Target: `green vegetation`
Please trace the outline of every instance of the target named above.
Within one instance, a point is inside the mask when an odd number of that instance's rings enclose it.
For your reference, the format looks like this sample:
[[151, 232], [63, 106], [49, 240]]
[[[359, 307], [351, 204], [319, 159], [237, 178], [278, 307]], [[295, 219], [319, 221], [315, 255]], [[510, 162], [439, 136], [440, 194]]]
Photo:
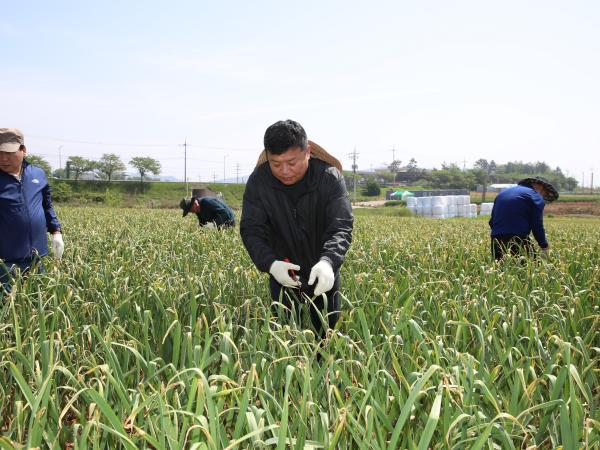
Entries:
[[77, 156], [70, 156], [67, 161], [67, 170], [69, 174], [68, 177], [72, 177], [76, 180], [78, 180], [80, 175], [84, 173], [90, 172], [94, 170], [96, 166], [96, 162], [92, 160], [83, 157]]
[[122, 172], [126, 169], [125, 165], [117, 154], [103, 154], [100, 160], [96, 164], [98, 171], [106, 177], [108, 181], [112, 180], [113, 176], [117, 175]]
[[[600, 202], [600, 195], [573, 194], [561, 194], [557, 202]], [[482, 202], [482, 192], [470, 192], [471, 202], [479, 204]], [[497, 194], [493, 192], [486, 192], [485, 198], [486, 202], [493, 202]]]
[[404, 201], [400, 200], [388, 200], [390, 201], [386, 201], [383, 206], [385, 207], [389, 207], [406, 206], [406, 204]]
[[[102, 180], [93, 181], [58, 180], [54, 179], [49, 181], [52, 185], [53, 199], [58, 203], [66, 203], [70, 205], [104, 205], [118, 207], [167, 208], [179, 208], [179, 201], [185, 194], [185, 183], [150, 182], [146, 181], [142, 184], [138, 181], [114, 181], [110, 182]], [[193, 188], [208, 187], [216, 192], [222, 192], [227, 203], [234, 209], [240, 209], [245, 185], [239, 184], [188, 183], [189, 190], [188, 197]]]
[[67, 249], [61, 263], [46, 259], [47, 273], [19, 279], [0, 309], [0, 448], [189, 449], [280, 448], [379, 449], [476, 448], [597, 448], [600, 444], [600, 306], [600, 221], [547, 220], [547, 230], [553, 246], [549, 260], [490, 262], [487, 224], [483, 221], [463, 219], [440, 221], [419, 218], [357, 217], [354, 242], [342, 271], [342, 318], [322, 347], [311, 331], [273, 319], [267, 276], [256, 271], [243, 248], [238, 232], [201, 229], [172, 210], [89, 208], [62, 207], [58, 212], [64, 226]]
[[[369, 196], [364, 194], [362, 187], [357, 187], [356, 202], [361, 202], [370, 201], [381, 200], [385, 199], [385, 191], [381, 188], [380, 194], [376, 196]], [[348, 188], [349, 196], [352, 202], [355, 202], [355, 200], [352, 188]]]
[[[561, 191], [574, 191], [578, 185], [578, 181], [573, 177], [566, 176], [558, 166], [554, 169], [544, 162], [529, 163], [517, 162], [509, 162], [505, 164], [497, 164], [493, 161], [482, 159], [476, 161], [473, 168], [466, 169], [454, 164], [442, 164], [440, 169], [430, 169], [418, 168], [416, 160], [411, 159], [408, 165], [404, 167], [400, 166], [401, 161], [395, 161], [385, 169], [367, 173], [363, 172], [358, 174], [358, 180], [363, 180], [370, 177], [375, 177], [377, 181], [388, 184], [401, 183], [407, 185], [425, 186], [429, 189], [464, 189], [475, 190], [480, 186], [487, 186], [494, 183], [515, 183], [524, 178], [535, 176], [542, 176], [552, 182], [555, 187]], [[346, 170], [344, 174], [350, 187], [353, 179], [353, 173]]]
[[573, 194], [564, 194], [559, 197], [558, 202], [600, 202], [600, 195]]
[[391, 207], [385, 208], [377, 207], [373, 207], [355, 208], [353, 211], [354, 215], [358, 217], [367, 216], [375, 216], [398, 217], [412, 217], [413, 215], [409, 209], [403, 207], [397, 206], [399, 207]]
[[159, 175], [161, 171], [161, 165], [159, 161], [149, 157], [143, 157], [140, 156], [132, 158], [129, 162], [129, 164], [136, 168], [140, 175], [140, 181], [143, 186], [144, 177], [149, 173], [156, 175]]
[[376, 197], [380, 195], [381, 195], [381, 190], [379, 184], [373, 179], [369, 179], [366, 184], [365, 188], [362, 193], [366, 196], [371, 197]]

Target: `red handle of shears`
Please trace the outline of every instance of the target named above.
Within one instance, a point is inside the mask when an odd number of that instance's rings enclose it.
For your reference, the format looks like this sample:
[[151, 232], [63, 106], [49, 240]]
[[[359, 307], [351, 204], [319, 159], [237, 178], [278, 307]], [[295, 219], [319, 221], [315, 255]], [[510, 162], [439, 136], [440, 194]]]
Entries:
[[[293, 280], [297, 281], [297, 276], [295, 270], [291, 270], [291, 269], [288, 271]], [[287, 256], [285, 259], [284, 257], [284, 262], [290, 263], [291, 262], [289, 258]]]

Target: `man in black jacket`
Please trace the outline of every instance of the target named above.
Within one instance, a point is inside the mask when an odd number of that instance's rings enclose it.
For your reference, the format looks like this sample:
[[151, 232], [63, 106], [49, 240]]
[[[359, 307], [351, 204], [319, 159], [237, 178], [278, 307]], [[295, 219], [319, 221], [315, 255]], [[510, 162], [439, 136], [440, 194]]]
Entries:
[[183, 211], [183, 217], [190, 213], [195, 213], [198, 219], [200, 227], [206, 226], [210, 228], [215, 227], [220, 228], [229, 228], [235, 226], [235, 217], [233, 211], [221, 200], [215, 197], [210, 197], [195, 197], [182, 199], [180, 203], [180, 207]]
[[[311, 321], [322, 338], [326, 332], [321, 325], [320, 314], [324, 317], [330, 328], [334, 327], [339, 317], [340, 303], [339, 296], [340, 280], [339, 271], [352, 240], [353, 214], [339, 162], [317, 145], [307, 140], [306, 133], [300, 124], [290, 120], [276, 122], [266, 130], [264, 141], [265, 150], [247, 183], [244, 195], [240, 231], [243, 242], [251, 258], [260, 271], [270, 273], [270, 290], [274, 301], [281, 301], [287, 308], [299, 311], [299, 302], [307, 298], [312, 300], [310, 309]], [[327, 300], [325, 305], [323, 293]]]

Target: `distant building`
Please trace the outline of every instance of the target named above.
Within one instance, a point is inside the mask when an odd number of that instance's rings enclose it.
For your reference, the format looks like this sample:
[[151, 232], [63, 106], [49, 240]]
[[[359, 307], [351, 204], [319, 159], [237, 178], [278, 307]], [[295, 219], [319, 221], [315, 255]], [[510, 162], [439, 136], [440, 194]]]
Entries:
[[89, 180], [87, 181], [94, 180], [100, 180], [102, 179], [100, 175], [98, 173], [94, 172], [85, 172], [80, 174], [78, 179], [81, 180]]
[[[494, 192], [499, 193], [509, 188], [516, 186], [518, 184], [510, 183], [498, 183], [494, 184], [488, 185], [486, 191], [489, 192]], [[482, 192], [483, 190], [483, 186], [479, 185], [478, 187], [477, 185], [477, 192]]]

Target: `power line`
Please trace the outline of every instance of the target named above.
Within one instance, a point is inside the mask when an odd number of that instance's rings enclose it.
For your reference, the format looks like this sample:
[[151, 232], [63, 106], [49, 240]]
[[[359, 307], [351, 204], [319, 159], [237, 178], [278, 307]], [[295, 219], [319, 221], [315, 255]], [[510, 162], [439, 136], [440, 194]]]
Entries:
[[110, 146], [118, 146], [141, 147], [166, 147], [173, 146], [173, 144], [144, 144], [122, 143], [115, 143], [99, 142], [69, 139], [52, 137], [47, 136], [33, 135], [28, 134], [27, 138], [43, 139], [48, 140], [70, 143], [89, 145]]
[[[222, 160], [209, 160], [203, 159], [196, 157], [191, 156], [187, 156], [187, 160], [197, 162], [211, 164], [222, 164]], [[38, 152], [29, 152], [29, 153], [44, 157], [53, 157], [59, 155], [60, 158], [61, 153], [55, 152], [46, 152], [42, 153]], [[163, 161], [179, 161], [183, 158], [181, 156], [163, 157], [161, 155], [160, 160]], [[72, 156], [80, 156], [75, 153], [71, 154], [62, 155], [67, 157]], [[251, 164], [246, 164], [241, 167], [255, 167]], [[126, 159], [128, 157], [122, 154], [121, 156]], [[187, 143], [187, 147], [191, 147], [191, 145]], [[180, 146], [184, 146], [181, 143]]]
[[[118, 143], [94, 141], [78, 140], [66, 138], [61, 138], [37, 135], [27, 135], [27, 138], [42, 139], [67, 143], [71, 143], [87, 145], [110, 146], [137, 147], [151, 147], [155, 148], [164, 147], [171, 147], [179, 145], [177, 144], [150, 144], [128, 143]], [[257, 151], [257, 148], [247, 148], [225, 147], [206, 145], [194, 145], [188, 144], [188, 147], [217, 150], [238, 151]]]

